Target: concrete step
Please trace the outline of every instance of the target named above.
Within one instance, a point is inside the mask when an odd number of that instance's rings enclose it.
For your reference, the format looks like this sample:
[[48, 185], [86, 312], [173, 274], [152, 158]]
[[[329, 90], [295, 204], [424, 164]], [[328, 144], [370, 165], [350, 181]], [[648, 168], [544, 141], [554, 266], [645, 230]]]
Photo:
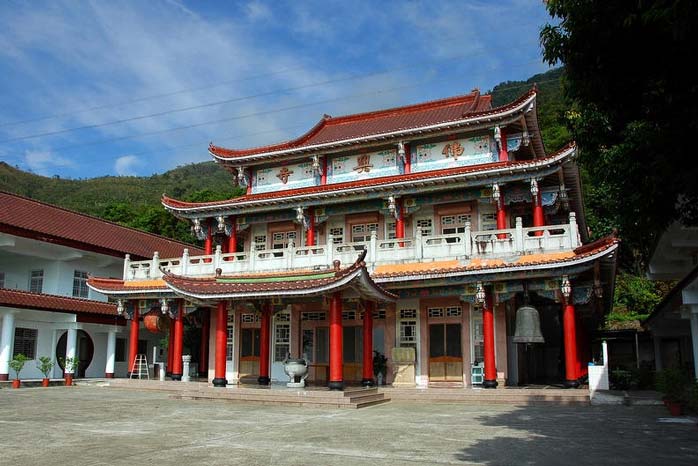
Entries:
[[483, 403], [506, 404], [542, 404], [565, 405], [590, 405], [589, 390], [536, 389], [536, 390], [501, 389], [495, 390], [462, 389], [395, 389], [387, 388], [381, 390], [393, 400], [410, 401], [425, 401], [432, 402], [478, 404]]

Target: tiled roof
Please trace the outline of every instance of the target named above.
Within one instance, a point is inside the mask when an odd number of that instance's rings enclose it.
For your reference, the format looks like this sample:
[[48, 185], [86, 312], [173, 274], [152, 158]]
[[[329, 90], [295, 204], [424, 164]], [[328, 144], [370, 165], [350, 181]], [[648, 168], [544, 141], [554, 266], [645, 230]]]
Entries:
[[158, 251], [163, 257], [177, 257], [181, 255], [184, 248], [189, 248], [191, 253], [196, 255], [203, 254], [202, 250], [194, 246], [120, 225], [87, 215], [10, 193], [0, 191], [0, 232], [27, 237], [38, 240], [119, 257], [129, 253], [136, 259], [144, 259], [152, 257], [154, 251]]
[[175, 210], [196, 210], [200, 208], [214, 208], [218, 206], [232, 207], [249, 202], [268, 201], [299, 196], [311, 196], [372, 187], [389, 186], [400, 183], [422, 182], [447, 177], [472, 174], [497, 169], [525, 170], [554, 160], [564, 154], [575, 150], [575, 143], [570, 143], [558, 151], [543, 158], [531, 160], [498, 162], [453, 168], [382, 177], [371, 178], [363, 180], [329, 184], [281, 191], [245, 195], [229, 200], [206, 202], [187, 202], [174, 199], [163, 194], [162, 202], [165, 207]]
[[400, 277], [424, 277], [457, 274], [463, 274], [480, 271], [513, 271], [517, 269], [534, 266], [563, 265], [584, 260], [611, 250], [617, 246], [619, 240], [613, 236], [608, 236], [592, 243], [580, 247], [572, 251], [523, 255], [510, 258], [474, 259], [466, 263], [461, 263], [457, 261], [440, 261], [428, 263], [422, 263], [387, 265], [378, 265], [375, 269], [371, 277], [380, 282]]
[[143, 292], [147, 293], [152, 292], [171, 292], [165, 282], [159, 279], [153, 280], [141, 280], [125, 281], [120, 279], [116, 279], [96, 277], [89, 277], [87, 283], [89, 287], [103, 294], [108, 294], [117, 292], [130, 293]]
[[290, 271], [283, 274], [253, 274], [196, 278], [185, 277], [165, 272], [164, 280], [176, 293], [201, 298], [212, 297], [221, 298], [225, 297], [238, 298], [244, 297], [299, 296], [313, 296], [326, 294], [347, 288], [362, 289], [365, 294], [384, 301], [391, 301], [397, 298], [373, 282], [368, 273], [364, 260], [366, 252], [364, 250], [357, 260], [348, 267], [340, 268], [337, 261], [335, 268], [315, 271]]
[[[490, 95], [480, 95], [479, 91], [475, 90], [469, 94], [407, 106], [332, 118], [326, 115], [307, 133], [295, 139], [277, 144], [242, 150], [227, 149], [211, 144], [209, 150], [213, 155], [223, 159], [236, 158], [265, 153], [281, 151], [362, 138], [404, 130], [415, 129], [452, 121], [457, 121], [469, 116], [486, 115], [492, 112]], [[530, 92], [525, 96], [530, 96]]]
[[33, 309], [74, 313], [81, 313], [117, 316], [116, 306], [113, 304], [85, 299], [24, 291], [11, 289], [0, 289], [0, 306], [28, 309]]

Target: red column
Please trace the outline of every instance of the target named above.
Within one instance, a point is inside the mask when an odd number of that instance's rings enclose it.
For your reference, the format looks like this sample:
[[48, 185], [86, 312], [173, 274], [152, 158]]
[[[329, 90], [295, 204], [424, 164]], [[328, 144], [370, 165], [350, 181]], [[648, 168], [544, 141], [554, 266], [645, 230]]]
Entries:
[[308, 224], [308, 228], [306, 232], [306, 246], [315, 246], [315, 216], [314, 207], [308, 207], [308, 217], [309, 219]]
[[168, 355], [166, 373], [167, 376], [171, 376], [172, 372], [174, 349], [174, 337], [175, 329], [174, 331], [175, 319], [170, 319], [169, 331], [168, 348]]
[[404, 143], [405, 156], [404, 169], [404, 173], [407, 174], [411, 173], [411, 160], [410, 147], [409, 143]]
[[577, 366], [578, 362], [577, 355], [577, 342], [575, 308], [571, 296], [565, 299], [563, 313], [563, 329], [565, 360], [565, 379], [564, 383], [566, 387], [571, 388], [579, 387]]
[[[230, 217], [231, 226], [230, 237], [229, 235], [227, 251], [230, 253], [237, 253], [237, 225], [235, 215]], [[234, 260], [234, 256], [227, 259], [230, 260]]]
[[[540, 227], [545, 226], [544, 211], [543, 213], [542, 200], [541, 193], [539, 192], [532, 198], [533, 204], [533, 227]], [[542, 236], [544, 231], [537, 231], [533, 233], [536, 236]]]
[[363, 355], [362, 378], [362, 386], [374, 386], [373, 361], [373, 314], [375, 307], [375, 302], [365, 302], [364, 306], [363, 335]]
[[183, 301], [179, 299], [178, 307], [174, 324], [174, 341], [172, 374], [171, 375], [172, 380], [181, 380], [183, 372], [182, 352], [183, 350], [184, 310]]
[[271, 319], [271, 302], [267, 301], [262, 306], [260, 334], [260, 351], [259, 372], [258, 383], [261, 385], [268, 385], [270, 382], [270, 372], [269, 368], [270, 354], [270, 341]]
[[505, 128], [500, 128], [500, 134], [501, 138], [499, 154], [499, 162], [505, 162], [509, 160], [508, 156], [507, 143], [507, 137]]
[[496, 379], [497, 373], [495, 355], [494, 317], [493, 305], [491, 296], [487, 296], [483, 310], [483, 326], [484, 348], [484, 365], [485, 375], [483, 385], [484, 388], [496, 388], [498, 384]]
[[215, 316], [216, 320], [215, 347], [215, 361], [214, 378], [212, 382], [214, 387], [224, 387], [227, 385], [226, 374], [227, 348], [227, 305], [226, 301], [220, 301], [217, 306]]
[[[504, 194], [500, 190], [500, 197], [497, 202], [496, 209], [496, 222], [498, 230], [505, 229], [507, 228], [507, 212], [505, 202]], [[500, 239], [506, 239], [507, 235], [505, 234], [500, 234], [496, 236]]]
[[199, 356], [199, 363], [198, 372], [200, 377], [207, 377], [208, 371], [208, 365], [210, 330], [210, 309], [202, 309], [202, 321], [201, 336]]
[[330, 370], [328, 387], [332, 390], [343, 390], [344, 386], [343, 379], [343, 340], [341, 292], [334, 292], [330, 298], [329, 317], [329, 323], [330, 327], [329, 331], [330, 343], [329, 372]]
[[321, 185], [323, 185], [327, 184], [327, 171], [328, 163], [327, 156], [322, 156], [321, 159]]
[[132, 301], [133, 307], [133, 313], [130, 325], [129, 352], [128, 368], [128, 372], [129, 378], [133, 368], [138, 350], [139, 328], [140, 323], [139, 322], [140, 318], [139, 317], [138, 303], [137, 299]]
[[[403, 198], [398, 198], [400, 199], [396, 199], [397, 216], [395, 224], [395, 228], [396, 238], [405, 238], [404, 214], [404, 208]], [[399, 243], [399, 247], [404, 247], [404, 243]]]
[[[206, 237], [204, 241], [204, 249], [205, 255], [213, 255], [213, 244], [212, 227], [209, 220], [207, 220], [205, 225], [206, 231]], [[204, 262], [210, 263], [212, 259], [205, 259]]]

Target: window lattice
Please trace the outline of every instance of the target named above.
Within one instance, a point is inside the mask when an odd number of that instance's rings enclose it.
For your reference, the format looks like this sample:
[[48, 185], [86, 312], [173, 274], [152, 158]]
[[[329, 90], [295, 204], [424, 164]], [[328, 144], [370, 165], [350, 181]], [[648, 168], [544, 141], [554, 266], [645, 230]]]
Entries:
[[89, 293], [89, 289], [87, 283], [88, 276], [87, 272], [75, 270], [74, 275], [72, 293], [73, 297], [78, 297], [87, 298]]
[[356, 311], [343, 311], [342, 314], [342, 320], [356, 320]]
[[285, 360], [289, 352], [290, 348], [290, 324], [286, 323], [281, 324], [277, 323], [275, 326], [275, 334], [274, 357], [274, 361], [281, 361]]
[[446, 310], [446, 316], [449, 317], [461, 317], [462, 315], [462, 308], [458, 306], [454, 307], [448, 307]]
[[333, 244], [342, 244], [344, 241], [344, 229], [345, 228], [341, 227], [330, 228], [330, 233], [333, 237]]
[[444, 315], [444, 309], [442, 308], [428, 308], [428, 317], [431, 318], [436, 318], [443, 317]]
[[415, 309], [401, 309], [400, 312], [400, 319], [415, 319], [417, 316], [417, 310]]
[[302, 312], [301, 315], [301, 320], [306, 321], [323, 321], [327, 319], [327, 313], [325, 312]]
[[277, 314], [276, 313], [275, 320], [277, 322], [290, 322], [290, 314], [287, 312], [282, 312]]
[[262, 250], [266, 249], [266, 245], [267, 239], [266, 235], [256, 235], [258, 236], [254, 236], [255, 250]]
[[241, 322], [244, 323], [251, 323], [260, 322], [261, 319], [259, 314], [251, 313], [245, 313], [241, 315]]
[[433, 234], [433, 222], [431, 218], [424, 218], [416, 220], [416, 226], [421, 229], [421, 234], [424, 236], [429, 236]]
[[43, 289], [43, 282], [44, 270], [32, 270], [30, 273], [30, 278], [29, 291], [35, 293], [41, 293]]

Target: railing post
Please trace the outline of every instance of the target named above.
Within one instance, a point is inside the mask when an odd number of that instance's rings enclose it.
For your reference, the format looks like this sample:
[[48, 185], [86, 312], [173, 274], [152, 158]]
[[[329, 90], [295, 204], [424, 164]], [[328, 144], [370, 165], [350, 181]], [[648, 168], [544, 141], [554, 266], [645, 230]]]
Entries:
[[294, 264], [294, 243], [293, 239], [290, 239], [287, 246], [287, 253], [288, 257], [286, 261], [286, 268], [288, 269], [292, 269]]
[[516, 217], [515, 222], [515, 242], [516, 252], [523, 255], [524, 249], [524, 238], [522, 218], [520, 217]]
[[250, 243], [249, 258], [249, 268], [250, 272], [255, 270], [256, 256], [256, 243], [253, 239]]
[[331, 265], [334, 259], [334, 235], [328, 233], [327, 237], [325, 251], [326, 264]]
[[572, 249], [577, 248], [581, 243], [579, 236], [578, 225], [576, 219], [576, 212], [569, 212], [569, 227], [570, 245]]
[[422, 232], [421, 227], [417, 227], [415, 236], [414, 241], [414, 249], [415, 259], [422, 259], [423, 255], [422, 246]]
[[377, 231], [373, 230], [374, 231], [371, 231], [369, 255], [369, 262], [374, 263], [376, 262], [377, 258]]
[[214, 267], [214, 271], [221, 266], [222, 259], [221, 254], [222, 256], [222, 250], [220, 245], [217, 245], [214, 254], [214, 262], [213, 260]]
[[186, 247], [183, 251], [181, 261], [181, 274], [182, 276], [186, 276], [188, 272], [189, 258], [189, 251]]
[[131, 261], [130, 258], [130, 254], [126, 254], [124, 259], [123, 272], [123, 280], [125, 281], [129, 279], [128, 273], [130, 269], [130, 265]]
[[463, 239], [462, 238], [463, 243], [464, 253], [467, 258], [471, 257], [472, 253], [472, 240], [471, 223], [470, 221], [466, 221], [464, 230]]
[[148, 271], [148, 277], [158, 276], [156, 275], [156, 271], [159, 271], [159, 252], [155, 251], [152, 258], [151, 265]]

